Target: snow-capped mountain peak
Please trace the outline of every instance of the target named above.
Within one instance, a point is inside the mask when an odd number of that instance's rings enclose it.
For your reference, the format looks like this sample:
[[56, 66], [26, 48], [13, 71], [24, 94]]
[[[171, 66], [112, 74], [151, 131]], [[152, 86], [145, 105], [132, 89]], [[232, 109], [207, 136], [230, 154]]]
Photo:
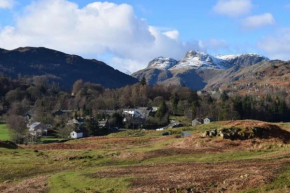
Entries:
[[204, 52], [201, 52], [192, 50], [188, 52], [187, 52], [186, 56], [176, 65], [169, 70], [186, 69], [202, 69], [206, 68], [211, 69], [222, 69], [226, 68], [222, 65], [223, 61], [208, 54]]
[[220, 55], [214, 56], [217, 58], [226, 62], [230, 64], [229, 68], [230, 67], [235, 66], [247, 66], [251, 65], [264, 61], [269, 61], [269, 58], [265, 57], [261, 55], [252, 53], [248, 53], [248, 54], [228, 55]]
[[267, 60], [269, 60], [269, 59], [261, 55], [253, 53], [246, 53], [248, 54], [244, 54], [228, 55], [216, 55], [215, 57], [219, 59], [228, 61], [243, 57], [259, 58], [263, 58]]
[[234, 66], [247, 66], [255, 64], [264, 61], [268, 61], [269, 59], [263, 56], [256, 54], [251, 53], [247, 54], [227, 55], [218, 55], [214, 56], [204, 52], [193, 50], [189, 50], [186, 54], [184, 58], [179, 61], [171, 58], [160, 57], [156, 58], [150, 62], [147, 68], [151, 68], [167, 70], [175, 70], [206, 69], [226, 69], [230, 68]]
[[166, 69], [169, 69], [176, 65], [179, 62], [175, 60], [176, 59], [161, 57], [157, 57], [159, 58], [156, 58], [149, 63], [148, 68]]

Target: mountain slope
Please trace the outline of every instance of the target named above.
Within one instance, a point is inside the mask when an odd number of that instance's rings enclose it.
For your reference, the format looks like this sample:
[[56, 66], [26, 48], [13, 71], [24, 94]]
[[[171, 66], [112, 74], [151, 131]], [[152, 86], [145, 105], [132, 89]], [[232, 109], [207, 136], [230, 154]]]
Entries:
[[257, 63], [265, 61], [269, 61], [269, 59], [263, 56], [256, 54], [242, 54], [238, 55], [219, 55], [215, 57], [226, 62], [230, 63], [230, 67], [236, 66], [243, 67], [250, 66]]
[[63, 86], [67, 88], [70, 88], [76, 80], [81, 79], [94, 83], [98, 83], [107, 88], [114, 88], [121, 87], [138, 82], [136, 79], [117, 70], [116, 70], [102, 62], [95, 60], [88, 60], [78, 56], [66, 54], [61, 52], [45, 48], [38, 48], [26, 47], [8, 51], [9, 50], [0, 49], [0, 71], [6, 75], [15, 78], [20, 74], [23, 76], [27, 76], [44, 75], [58, 82]]
[[274, 61], [267, 61], [263, 62], [244, 68], [238, 70], [233, 73], [230, 69], [219, 76], [216, 76], [215, 81], [211, 80], [208, 84], [205, 89], [208, 90], [214, 90], [219, 88], [225, 90], [231, 91], [233, 93], [253, 95], [264, 95], [275, 93], [286, 94], [287, 96], [290, 91], [290, 62], [276, 60]]
[[[178, 62], [168, 62], [171, 61], [175, 61], [177, 60], [160, 57], [155, 59], [149, 63], [148, 67], [132, 74], [132, 76], [140, 80], [144, 77], [147, 79], [149, 84], [177, 85], [184, 85], [192, 89], [197, 90], [201, 90], [206, 87], [214, 87], [222, 83], [222, 78], [228, 78], [231, 74], [236, 72], [241, 69], [246, 68], [255, 64], [262, 62], [269, 61], [269, 59], [265, 57], [255, 54], [229, 55], [223, 55], [213, 56], [203, 52], [189, 51], [183, 59]], [[221, 82], [217, 81], [216, 80], [216, 84], [214, 79], [221, 80]]]

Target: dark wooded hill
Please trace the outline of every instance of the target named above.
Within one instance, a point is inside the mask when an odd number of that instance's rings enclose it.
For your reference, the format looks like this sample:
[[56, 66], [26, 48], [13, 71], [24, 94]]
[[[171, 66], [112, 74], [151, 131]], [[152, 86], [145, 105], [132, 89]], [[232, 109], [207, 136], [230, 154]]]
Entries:
[[107, 88], [117, 88], [136, 83], [138, 80], [111, 67], [101, 61], [85, 59], [79, 56], [66, 54], [61, 52], [45, 48], [40, 48], [27, 47], [23, 48], [19, 48], [14, 50], [8, 50], [0, 49], [0, 72], [15, 79], [20, 74], [23, 76], [47, 76], [51, 80], [58, 82], [65, 88], [70, 88], [76, 80], [81, 79], [85, 82], [90, 82], [100, 84]]

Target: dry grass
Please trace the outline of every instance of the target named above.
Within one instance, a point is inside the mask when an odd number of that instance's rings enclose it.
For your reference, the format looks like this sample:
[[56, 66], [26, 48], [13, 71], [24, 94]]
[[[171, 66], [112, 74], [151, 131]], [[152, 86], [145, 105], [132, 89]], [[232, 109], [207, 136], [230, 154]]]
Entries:
[[202, 137], [201, 135], [207, 128], [224, 127], [237, 127], [246, 128], [259, 127], [272, 128], [273, 125], [284, 129], [290, 129], [289, 124], [272, 124], [256, 121], [248, 121], [222, 122], [194, 128], [196, 130], [192, 136], [185, 138], [178, 138], [174, 136], [162, 136], [160, 132], [144, 132], [140, 135], [133, 132], [120, 133], [104, 137], [94, 137], [62, 143], [56, 143], [40, 145], [23, 146], [16, 150], [0, 149], [0, 170], [4, 175], [0, 176], [0, 192], [44, 192], [48, 191], [55, 192], [176, 192], [229, 192], [252, 191], [257, 192], [270, 189], [279, 192], [286, 190], [288, 191], [290, 174], [286, 169], [290, 162], [290, 149], [288, 143], [278, 138], [241, 140], [232, 141], [216, 137], [217, 138]]

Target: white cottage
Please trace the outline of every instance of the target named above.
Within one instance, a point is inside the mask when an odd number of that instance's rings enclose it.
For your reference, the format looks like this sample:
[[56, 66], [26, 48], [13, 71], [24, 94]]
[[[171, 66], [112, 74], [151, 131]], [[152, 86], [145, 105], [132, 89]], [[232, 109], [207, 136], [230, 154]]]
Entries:
[[72, 139], [76, 139], [83, 138], [84, 137], [84, 133], [81, 131], [74, 131], [70, 133], [70, 138]]
[[212, 122], [217, 121], [213, 118], [205, 118], [204, 120], [204, 124], [210, 124]]

